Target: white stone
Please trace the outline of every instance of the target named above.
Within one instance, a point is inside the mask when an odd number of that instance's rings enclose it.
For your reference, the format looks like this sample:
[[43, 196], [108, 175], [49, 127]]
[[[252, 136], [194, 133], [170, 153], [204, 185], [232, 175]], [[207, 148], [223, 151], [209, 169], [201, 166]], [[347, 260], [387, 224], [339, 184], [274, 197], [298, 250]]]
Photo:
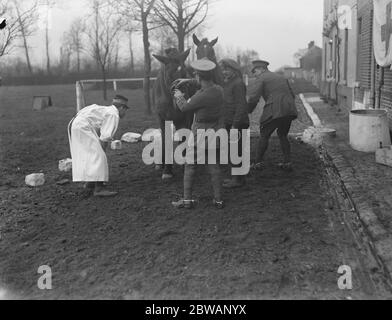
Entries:
[[133, 133], [129, 132], [130, 133], [126, 133], [122, 136], [121, 141], [129, 143], [137, 143], [141, 141], [143, 136], [137, 133]]
[[321, 132], [314, 127], [309, 127], [311, 128], [306, 129], [303, 134], [302, 137], [302, 141], [307, 144], [317, 147], [321, 146], [323, 141], [323, 136]]
[[31, 174], [27, 176], [26, 175], [25, 181], [26, 185], [33, 187], [36, 187], [41, 186], [45, 184], [45, 175], [42, 173], [34, 173], [36, 174]]
[[111, 145], [111, 149], [114, 150], [121, 150], [122, 148], [122, 142], [119, 140], [115, 140], [117, 141], [112, 141]]
[[72, 170], [72, 159], [67, 158], [69, 159], [60, 160], [59, 163], [59, 170], [62, 172], [68, 172]]

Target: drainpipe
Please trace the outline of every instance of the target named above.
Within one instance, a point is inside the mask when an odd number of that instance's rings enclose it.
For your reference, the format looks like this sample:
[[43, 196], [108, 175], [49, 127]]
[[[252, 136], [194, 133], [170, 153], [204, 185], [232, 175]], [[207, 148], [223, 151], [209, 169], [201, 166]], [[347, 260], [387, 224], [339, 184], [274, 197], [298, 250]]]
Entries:
[[340, 73], [340, 65], [341, 61], [340, 56], [340, 52], [341, 46], [340, 48], [341, 41], [339, 29], [337, 26], [337, 35], [336, 40], [337, 38], [336, 51], [336, 57], [337, 59], [336, 64], [337, 68], [336, 73], [336, 82], [335, 86], [336, 98], [336, 104], [339, 108], [339, 91]]
[[384, 85], [384, 75], [385, 71], [384, 67], [380, 67], [379, 77], [378, 86], [376, 94], [377, 95], [376, 102], [376, 109], [380, 109], [381, 107], [381, 101], [382, 89]]

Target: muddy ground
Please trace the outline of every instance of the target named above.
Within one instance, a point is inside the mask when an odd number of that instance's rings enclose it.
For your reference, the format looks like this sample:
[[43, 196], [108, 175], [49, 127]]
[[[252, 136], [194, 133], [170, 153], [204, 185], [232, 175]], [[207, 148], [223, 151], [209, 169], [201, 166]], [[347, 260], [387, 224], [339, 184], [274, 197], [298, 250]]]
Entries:
[[[0, 289], [6, 290], [8, 298], [42, 299], [354, 299], [390, 297], [382, 279], [377, 282], [373, 277], [377, 270], [369, 270], [367, 261], [344, 222], [338, 205], [327, 182], [324, 169], [317, 152], [311, 147], [292, 140], [295, 171], [288, 175], [274, 166], [282, 159], [278, 142], [274, 137], [266, 160], [268, 167], [265, 172], [250, 174], [247, 186], [240, 190], [226, 192], [227, 209], [220, 211], [210, 206], [211, 192], [206, 172], [201, 168], [195, 192], [200, 203], [194, 211], [180, 211], [172, 209], [170, 203], [180, 197], [182, 192], [182, 172], [180, 167], [175, 168], [176, 178], [169, 183], [162, 183], [160, 173], [142, 163], [141, 156], [144, 144], [127, 145], [122, 151], [110, 151], [111, 187], [120, 191], [119, 196], [109, 200], [92, 198], [77, 184], [58, 186], [56, 182], [71, 175], [58, 173], [58, 161], [69, 156], [66, 125], [75, 113], [74, 86], [53, 86], [49, 87], [1, 87], [0, 130], [1, 144], [0, 183]], [[132, 108], [117, 135], [130, 131], [139, 132], [158, 126], [155, 118], [144, 114], [141, 91], [122, 92], [130, 97]], [[340, 291], [337, 285], [340, 265], [350, 265], [353, 269], [353, 291]], [[53, 273], [53, 289], [49, 291], [38, 290], [38, 268], [42, 265], [51, 266]], [[31, 111], [32, 95], [52, 94], [55, 107], [39, 112]], [[43, 187], [32, 189], [24, 185], [25, 174], [44, 172], [48, 180]], [[300, 108], [301, 116], [293, 127], [293, 132], [300, 132], [311, 124]], [[100, 92], [88, 92], [88, 103], [101, 102]], [[252, 140], [253, 151], [256, 141]]]

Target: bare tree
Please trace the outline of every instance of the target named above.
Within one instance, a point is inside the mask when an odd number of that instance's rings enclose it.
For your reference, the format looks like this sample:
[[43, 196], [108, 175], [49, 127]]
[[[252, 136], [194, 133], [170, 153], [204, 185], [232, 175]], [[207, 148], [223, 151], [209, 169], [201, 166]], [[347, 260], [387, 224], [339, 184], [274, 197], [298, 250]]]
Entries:
[[30, 74], [32, 75], [33, 71], [31, 63], [29, 50], [28, 39], [30, 37], [36, 32], [36, 19], [38, 18], [37, 13], [37, 1], [34, 1], [31, 6], [32, 7], [26, 8], [22, 7], [24, 1], [18, 1], [14, 0], [13, 3], [15, 8], [16, 16], [19, 26], [20, 31], [20, 35], [22, 39], [26, 60], [27, 66]]
[[173, 32], [168, 26], [164, 25], [164, 26], [154, 30], [151, 35], [151, 39], [155, 42], [159, 43], [160, 51], [159, 55], [164, 55], [165, 53], [165, 49], [177, 46], [176, 40], [175, 39], [176, 37]]
[[257, 60], [259, 59], [259, 55], [257, 51], [255, 50], [250, 49], [244, 50], [238, 49], [237, 52], [237, 59], [238, 63], [246, 69], [250, 69], [252, 65], [252, 61]]
[[94, 59], [101, 70], [103, 82], [103, 96], [106, 101], [107, 99], [107, 85], [106, 83], [109, 64], [112, 59], [115, 48], [116, 40], [123, 26], [118, 17], [113, 9], [113, 7], [101, 2], [100, 0], [91, 0], [91, 19], [86, 30], [89, 41], [89, 46], [88, 51]]
[[152, 16], [153, 10], [157, 0], [119, 0], [114, 2], [116, 5], [118, 12], [125, 18], [129, 20], [134, 20], [140, 24], [140, 28], [142, 32], [143, 37], [144, 57], [144, 98], [146, 106], [146, 112], [151, 115], [151, 97], [150, 93], [151, 83], [151, 59], [150, 46], [149, 31], [157, 27], [154, 23]]
[[178, 48], [181, 53], [185, 50], [185, 40], [187, 36], [198, 28], [205, 20], [207, 16], [209, 8], [209, 0], [174, 0], [170, 1], [164, 0], [158, 0], [157, 5], [155, 9], [155, 13], [163, 23], [172, 29], [178, 40]]
[[0, 17], [4, 17], [7, 18], [7, 25], [0, 33], [0, 57], [11, 53], [15, 48], [15, 42], [19, 37], [20, 33], [20, 29], [17, 20], [12, 18], [13, 14], [13, 10], [10, 4], [10, 1], [0, 1]]
[[[0, 0], [0, 17], [7, 18], [7, 25], [0, 33], [0, 57], [9, 54], [18, 47], [18, 43], [20, 39], [25, 39], [32, 34], [32, 26], [33, 26], [36, 13], [36, 8], [34, 5], [26, 10], [23, 10], [15, 6], [16, 2], [9, 0]], [[31, 63], [29, 66], [29, 70], [31, 70]], [[27, 44], [24, 46], [27, 47]]]
[[42, 11], [42, 15], [44, 15], [40, 18], [43, 19], [44, 23], [45, 31], [45, 38], [46, 60], [46, 65], [47, 73], [51, 75], [51, 69], [50, 48], [50, 36], [49, 36], [51, 20], [51, 11], [57, 3], [57, 1], [55, 0], [40, 0], [40, 4]]
[[69, 43], [72, 53], [76, 55], [76, 68], [78, 73], [80, 73], [81, 67], [81, 55], [85, 48], [84, 41], [84, 36], [86, 28], [85, 25], [84, 21], [80, 18], [76, 18], [71, 24], [70, 30], [66, 33], [65, 38], [68, 45]]
[[129, 28], [127, 32], [129, 36], [129, 45], [130, 63], [130, 69], [131, 75], [133, 75], [135, 71], [135, 67], [133, 43], [133, 38], [132, 40], [134, 30], [132, 29], [134, 28]]
[[63, 39], [62, 44], [60, 48], [60, 70], [66, 72], [67, 74], [70, 70], [71, 65], [71, 61], [72, 49], [70, 44], [69, 43], [68, 39], [64, 38]]

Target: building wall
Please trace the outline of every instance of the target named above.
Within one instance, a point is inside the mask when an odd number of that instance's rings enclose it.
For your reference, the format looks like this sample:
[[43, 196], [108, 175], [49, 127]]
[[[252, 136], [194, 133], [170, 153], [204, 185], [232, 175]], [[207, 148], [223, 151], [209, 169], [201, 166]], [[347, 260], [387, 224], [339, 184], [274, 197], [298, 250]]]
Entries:
[[372, 59], [374, 59], [373, 52], [373, 38], [372, 34], [373, 30], [373, 4], [371, 0], [358, 0], [358, 30], [358, 40], [358, 50], [357, 55], [358, 59], [357, 70], [357, 79], [362, 90], [371, 90], [371, 79]]
[[[357, 64], [356, 54], [357, 50], [357, 0], [324, 0], [324, 25], [323, 48], [323, 57], [322, 80], [321, 90], [324, 97], [333, 103], [338, 103], [340, 107], [349, 110], [353, 109], [355, 87], [357, 83], [357, 72], [356, 68]], [[337, 19], [338, 15], [337, 8], [344, 5], [351, 8], [351, 28], [346, 29], [341, 29], [336, 25], [332, 28], [328, 28], [331, 22]]]
[[[390, 128], [392, 128], [392, 72], [389, 67], [382, 68], [378, 66], [376, 76], [376, 83], [375, 87], [376, 93], [375, 92], [376, 98], [376, 106], [382, 109], [386, 109], [388, 112], [388, 116], [389, 120]], [[379, 95], [379, 92], [381, 92], [380, 101], [379, 105], [377, 105], [377, 99]]]
[[[324, 24], [333, 16], [336, 4], [341, 5], [349, 5], [352, 9], [352, 29], [347, 31], [336, 28], [329, 28], [323, 38], [323, 59], [322, 82], [322, 94], [332, 102], [338, 102], [341, 107], [346, 107], [350, 109], [378, 108], [387, 109], [390, 122], [390, 128], [392, 128], [392, 71], [390, 66], [383, 68], [377, 65], [374, 57], [373, 36], [373, 18], [374, 9], [372, 0], [342, 0], [338, 1], [330, 0], [324, 0], [324, 7], [325, 13]], [[339, 55], [335, 54], [339, 51]], [[340, 38], [339, 42], [336, 40]]]

